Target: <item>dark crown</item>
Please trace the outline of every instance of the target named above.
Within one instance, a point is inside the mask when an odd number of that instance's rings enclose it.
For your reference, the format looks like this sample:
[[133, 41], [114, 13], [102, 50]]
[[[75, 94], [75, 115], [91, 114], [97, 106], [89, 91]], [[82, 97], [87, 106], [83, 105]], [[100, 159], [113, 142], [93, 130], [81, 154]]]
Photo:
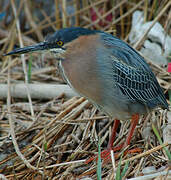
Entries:
[[64, 28], [57, 31], [53, 34], [49, 36], [44, 40], [51, 43], [58, 41], [63, 41], [63, 43], [67, 43], [72, 41], [72, 40], [76, 39], [80, 36], [85, 35], [89, 35], [98, 33], [101, 31], [95, 30], [91, 30], [79, 27], [73, 27], [69, 28]]

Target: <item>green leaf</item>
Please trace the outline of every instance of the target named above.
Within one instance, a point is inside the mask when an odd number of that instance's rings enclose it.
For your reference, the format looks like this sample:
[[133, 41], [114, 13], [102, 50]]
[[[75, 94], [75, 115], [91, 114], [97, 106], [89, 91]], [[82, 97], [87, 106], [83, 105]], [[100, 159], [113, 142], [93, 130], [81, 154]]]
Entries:
[[[162, 140], [155, 126], [153, 125], [155, 124], [152, 124], [152, 128], [161, 146], [163, 144]], [[167, 148], [165, 147], [163, 147], [166, 153], [166, 155], [167, 155], [169, 160], [171, 160], [171, 154]]]
[[97, 168], [97, 180], [101, 180], [101, 151], [100, 144], [101, 144], [99, 139], [98, 144], [98, 155]]
[[121, 180], [121, 167], [122, 155], [119, 161], [118, 167], [116, 173], [116, 180]]
[[28, 82], [29, 84], [31, 80], [32, 68], [32, 55], [29, 59], [28, 68]]
[[44, 150], [46, 153], [47, 149], [47, 142], [45, 142], [44, 145]]
[[171, 90], [168, 90], [169, 96], [169, 100], [171, 103]]
[[121, 174], [121, 179], [124, 177], [128, 169], [129, 163], [129, 161], [127, 161]]

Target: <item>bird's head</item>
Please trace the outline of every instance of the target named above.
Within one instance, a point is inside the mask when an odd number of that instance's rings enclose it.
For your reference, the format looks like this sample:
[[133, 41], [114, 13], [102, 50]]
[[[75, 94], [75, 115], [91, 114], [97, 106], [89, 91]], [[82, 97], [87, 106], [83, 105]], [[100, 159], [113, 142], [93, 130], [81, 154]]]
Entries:
[[28, 46], [21, 48], [14, 49], [14, 50], [6, 54], [5, 55], [5, 56], [10, 55], [23, 54], [32, 52], [36, 52], [40, 51], [41, 52], [45, 51], [49, 51], [56, 55], [57, 57], [66, 52], [67, 44], [72, 42], [72, 41], [76, 39], [80, 36], [94, 34], [100, 31], [85, 29], [86, 28], [74, 27], [70, 27], [72, 28], [67, 28], [61, 29], [57, 31], [53, 34], [46, 37], [45, 41], [34, 45]]

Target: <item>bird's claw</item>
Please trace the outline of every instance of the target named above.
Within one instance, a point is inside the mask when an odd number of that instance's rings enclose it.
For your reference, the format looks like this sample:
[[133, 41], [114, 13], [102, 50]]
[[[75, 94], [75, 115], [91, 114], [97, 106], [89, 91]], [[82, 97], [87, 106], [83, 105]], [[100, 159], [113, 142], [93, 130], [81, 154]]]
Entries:
[[[116, 147], [110, 148], [107, 149], [101, 152], [101, 159], [102, 159], [104, 164], [105, 164], [111, 161], [111, 150], [113, 150], [113, 152], [119, 151], [121, 148], [122, 150], [123, 144], [121, 145]], [[141, 149], [139, 148], [135, 148], [133, 149], [124, 151], [124, 155], [128, 154], [139, 153], [141, 152]], [[96, 160], [97, 162], [98, 158], [97, 156], [93, 156], [89, 158], [84, 162], [87, 164], [95, 160]], [[119, 158], [120, 153], [118, 152], [116, 153], [114, 153], [114, 158], [117, 159]]]

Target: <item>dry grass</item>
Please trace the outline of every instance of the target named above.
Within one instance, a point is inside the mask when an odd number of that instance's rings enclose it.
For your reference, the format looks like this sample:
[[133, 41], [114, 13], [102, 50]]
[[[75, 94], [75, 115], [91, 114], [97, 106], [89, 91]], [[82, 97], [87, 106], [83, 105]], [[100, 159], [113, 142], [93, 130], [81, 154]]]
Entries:
[[[96, 180], [97, 175], [96, 173], [97, 165], [95, 161], [85, 165], [85, 160], [89, 157], [97, 153], [97, 141], [100, 136], [101, 142], [101, 148], [105, 150], [111, 130], [112, 121], [106, 116], [100, 112], [85, 99], [81, 97], [74, 97], [69, 99], [61, 91], [61, 95], [51, 100], [31, 99], [30, 93], [28, 88], [29, 84], [29, 80], [27, 75], [28, 63], [32, 60], [31, 73], [32, 71], [31, 83], [44, 83], [59, 84], [64, 83], [58, 72], [56, 61], [49, 54], [42, 56], [38, 54], [26, 55], [22, 58], [16, 57], [12, 59], [9, 57], [3, 57], [2, 54], [13, 49], [15, 43], [21, 46], [32, 44], [38, 41], [42, 41], [45, 35], [58, 29], [64, 27], [68, 27], [72, 25], [107, 31], [127, 41], [129, 32], [131, 27], [131, 21], [132, 13], [137, 9], [145, 11], [145, 21], [156, 19], [162, 24], [168, 34], [171, 33], [168, 27], [169, 23], [169, 0], [151, 1], [154, 3], [150, 4], [145, 0], [134, 0], [130, 1], [124, 0], [120, 1], [114, 0], [109, 1], [105, 0], [92, 0], [80, 2], [79, 0], [66, 1], [54, 0], [55, 9], [46, 11], [46, 2], [39, 3], [25, 0], [21, 1], [17, 4], [14, 0], [8, 1], [0, 1], [0, 11], [6, 12], [5, 16], [0, 22], [0, 44], [1, 48], [0, 57], [0, 83], [8, 84], [7, 95], [7, 99], [0, 100], [0, 173], [8, 179], [71, 179], [82, 178], [86, 176]], [[168, 120], [166, 112], [158, 108], [155, 112], [145, 118], [141, 118], [138, 125], [129, 149], [136, 147], [142, 148], [142, 152], [138, 154], [128, 154], [123, 157], [121, 164], [123, 165], [128, 160], [131, 162], [124, 178], [129, 178], [142, 175], [142, 168], [152, 166], [168, 170], [169, 166], [168, 158], [153, 132], [152, 132], [150, 122], [154, 122], [162, 138], [163, 134], [163, 128], [167, 126]], [[170, 88], [171, 78], [166, 68], [162, 68], [155, 64], [150, 64], [167, 96]], [[19, 99], [11, 97], [10, 88], [11, 84], [25, 81], [27, 93], [27, 99]], [[115, 143], [116, 144], [122, 143], [128, 131], [130, 121], [120, 126]], [[102, 179], [113, 179], [114, 175], [112, 163], [102, 165]], [[142, 41], [147, 37], [145, 33], [141, 40], [134, 46], [138, 48], [142, 45]], [[97, 14], [97, 18], [94, 22], [91, 17], [92, 8]], [[69, 15], [67, 9], [70, 5], [76, 11]], [[111, 22], [107, 21], [108, 16], [112, 17]], [[99, 7], [103, 13], [99, 14]], [[118, 159], [116, 159], [116, 166], [118, 166]], [[163, 146], [168, 146], [167, 141]]]

